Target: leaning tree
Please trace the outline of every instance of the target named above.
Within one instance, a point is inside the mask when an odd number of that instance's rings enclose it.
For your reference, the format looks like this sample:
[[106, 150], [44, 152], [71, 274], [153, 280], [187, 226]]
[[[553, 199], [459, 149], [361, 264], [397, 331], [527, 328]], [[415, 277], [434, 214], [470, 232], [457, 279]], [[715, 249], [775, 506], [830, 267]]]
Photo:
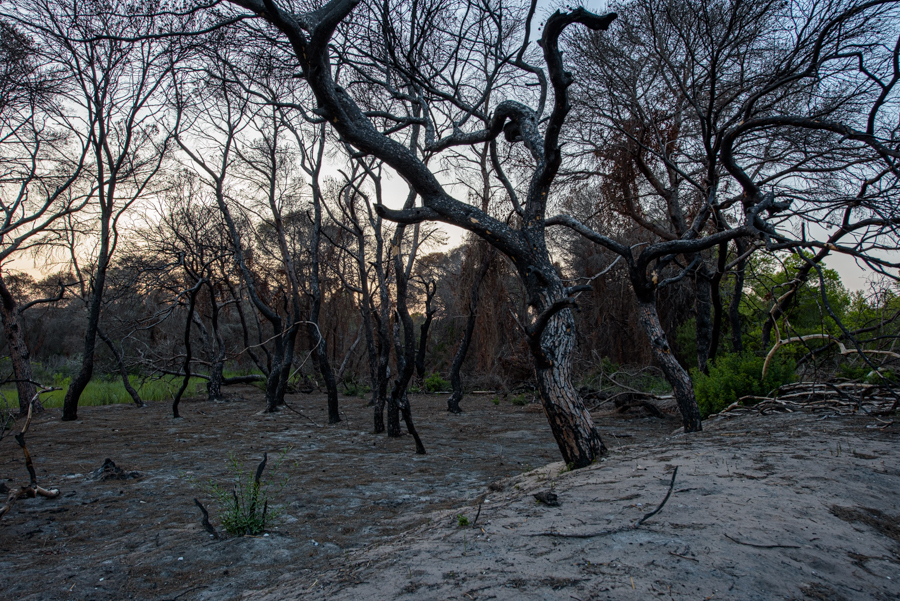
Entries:
[[[563, 65], [559, 36], [574, 23], [596, 30], [606, 29], [616, 15], [595, 15], [583, 9], [555, 13], [547, 20], [541, 38], [540, 67], [528, 49], [535, 2], [526, 15], [498, 2], [388, 2], [360, 5], [359, 0], [335, 0], [307, 12], [296, 12], [271, 0], [232, 0], [278, 30], [288, 42], [299, 72], [315, 96], [314, 114], [326, 121], [360, 156], [373, 155], [399, 174], [422, 204], [401, 209], [378, 206], [379, 213], [404, 225], [436, 220], [470, 230], [507, 254], [523, 282], [532, 314], [530, 322], [523, 325], [533, 357], [543, 405], [564, 460], [576, 467], [587, 466], [606, 450], [571, 380], [571, 354], [574, 346], [573, 293], [553, 264], [545, 235], [545, 218], [562, 158], [559, 137], [569, 111], [568, 89], [573, 80]], [[528, 182], [519, 190], [498, 170], [507, 187], [513, 217], [508, 223], [453, 197], [431, 167], [441, 151], [468, 147], [497, 139], [502, 133], [509, 144], [520, 144], [527, 150]], [[512, 79], [526, 79], [538, 89], [537, 97], [526, 98], [518, 84], [500, 101], [500, 93]], [[356, 44], [351, 52], [332, 51], [365, 34], [377, 40], [368, 47]], [[425, 130], [422, 148], [411, 148], [406, 142], [414, 125]], [[339, 82], [340, 75], [351, 72], [355, 77]]]

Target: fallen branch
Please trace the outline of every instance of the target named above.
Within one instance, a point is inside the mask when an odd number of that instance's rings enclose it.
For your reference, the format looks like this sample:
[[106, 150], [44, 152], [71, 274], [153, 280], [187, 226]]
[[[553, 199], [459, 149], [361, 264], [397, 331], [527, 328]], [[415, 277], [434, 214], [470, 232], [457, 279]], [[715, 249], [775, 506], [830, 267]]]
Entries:
[[798, 549], [802, 547], [795, 545], [767, 544], [761, 544], [751, 543], [739, 540], [732, 537], [725, 533], [724, 536], [735, 543], [756, 548], [761, 548], [765, 549], [772, 548], [789, 548]]
[[614, 534], [637, 529], [649, 519], [660, 512], [669, 499], [672, 493], [677, 475], [678, 468], [677, 465], [674, 469], [672, 476], [666, 495], [660, 504], [651, 512], [632, 524], [616, 528], [590, 533], [575, 533], [571, 534], [554, 531], [535, 533], [526, 536], [547, 536], [561, 538], [568, 538], [583, 539]]
[[37, 393], [28, 405], [28, 411], [25, 423], [19, 433], [13, 437], [22, 449], [25, 457], [26, 468], [30, 477], [29, 485], [12, 490], [7, 497], [6, 503], [3, 508], [0, 508], [0, 520], [7, 513], [8, 513], [16, 501], [23, 498], [33, 498], [40, 496], [47, 498], [57, 498], [60, 494], [59, 490], [55, 489], [48, 490], [38, 486], [36, 474], [31, 456], [27, 448], [25, 437], [31, 422], [34, 404], [39, 397], [40, 392]]

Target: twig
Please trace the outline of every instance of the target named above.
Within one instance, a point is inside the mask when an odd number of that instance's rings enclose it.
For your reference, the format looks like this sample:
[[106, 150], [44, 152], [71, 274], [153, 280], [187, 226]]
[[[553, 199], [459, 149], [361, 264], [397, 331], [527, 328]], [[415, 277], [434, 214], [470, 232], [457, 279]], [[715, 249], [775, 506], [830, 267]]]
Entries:
[[282, 402], [287, 409], [297, 414], [311, 422], [315, 427], [320, 428], [324, 427], [317, 423], [310, 417], [305, 414], [301, 411], [293, 408], [285, 401], [287, 400], [282, 400]]
[[590, 533], [572, 534], [562, 533], [554, 531], [529, 534], [528, 536], [548, 536], [560, 538], [571, 538], [582, 539], [608, 535], [637, 529], [647, 520], [660, 512], [671, 496], [678, 470], [678, 466], [676, 466], [673, 472], [667, 493], [661, 503], [651, 512], [633, 524], [612, 529]]
[[678, 469], [678, 465], [673, 469], [673, 473], [667, 493], [663, 500], [655, 510], [641, 518], [634, 526], [634, 528], [638, 528], [647, 520], [660, 512], [663, 507], [669, 499], [672, 493]]
[[761, 548], [765, 549], [770, 548], [789, 548], [798, 549], [802, 547], [795, 545], [767, 544], [758, 544], [741, 541], [732, 537], [725, 533], [724, 536], [735, 543], [756, 548]]
[[194, 502], [198, 507], [201, 511], [203, 515], [201, 523], [206, 531], [212, 535], [216, 539], [220, 539], [218, 534], [212, 525], [209, 520], [209, 516], [208, 512], [204, 506], [200, 502], [197, 498], [194, 498]]
[[482, 507], [482, 505], [484, 501], [484, 497], [482, 497], [479, 501], [478, 507], [477, 510], [476, 515], [472, 523], [473, 528], [477, 523], [478, 518], [479, 518]]

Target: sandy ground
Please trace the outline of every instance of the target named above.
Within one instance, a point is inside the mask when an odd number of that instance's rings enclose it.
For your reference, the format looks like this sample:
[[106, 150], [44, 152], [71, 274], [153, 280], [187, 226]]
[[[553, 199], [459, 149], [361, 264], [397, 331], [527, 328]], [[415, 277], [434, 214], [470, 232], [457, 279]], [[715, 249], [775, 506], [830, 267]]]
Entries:
[[[594, 415], [612, 453], [594, 467], [565, 473], [539, 406], [492, 405], [488, 397], [471, 397], [462, 416], [447, 415], [442, 396], [413, 397], [414, 414], [429, 455], [415, 456], [409, 436], [392, 441], [370, 434], [370, 412], [359, 399], [343, 399], [344, 423], [324, 426], [324, 399], [316, 395], [289, 398], [311, 420], [293, 413], [261, 414], [261, 395], [249, 388], [234, 392], [235, 401], [218, 405], [199, 400], [183, 404], [184, 420], [171, 420], [163, 404], [141, 410], [127, 406], [82, 409], [80, 422], [62, 423], [54, 411], [36, 420], [28, 437], [42, 485], [61, 488], [60, 499], [20, 501], [0, 524], [0, 588], [5, 599], [92, 599], [329, 599], [705, 599], [900, 599], [900, 470], [897, 424], [879, 431], [873, 418], [800, 414], [723, 418], [707, 422], [703, 434], [683, 436], [673, 421], [602, 413]], [[212, 539], [201, 529], [194, 496], [210, 504], [201, 483], [208, 479], [227, 482], [229, 451], [253, 468], [264, 450], [273, 453], [290, 447], [281, 471], [291, 479], [275, 500], [285, 511], [266, 536]], [[9, 436], [0, 443], [0, 474], [10, 487], [26, 480], [20, 452]], [[134, 480], [95, 482], [87, 478], [108, 457], [143, 476]], [[637, 529], [629, 527], [660, 504], [678, 467], [669, 502]], [[559, 496], [558, 508], [539, 503], [532, 495], [551, 490]]]
[[[35, 418], [27, 437], [42, 486], [61, 489], [61, 498], [21, 500], [0, 522], [0, 598], [23, 600], [239, 599], [245, 591], [322, 573], [352, 551], [382, 542], [425, 521], [430, 512], [467, 505], [487, 484], [554, 461], [559, 454], [539, 405], [492, 404], [490, 396], [471, 396], [464, 401], [465, 413], [457, 416], [446, 413], [446, 396], [426, 395], [412, 397], [413, 413], [428, 454], [416, 456], [411, 438], [389, 439], [371, 434], [371, 411], [359, 398], [342, 398], [343, 423], [328, 427], [323, 395], [289, 395], [289, 403], [307, 417], [287, 411], [264, 415], [261, 391], [249, 387], [228, 390], [234, 401], [216, 404], [198, 400], [182, 402], [183, 419], [173, 420], [165, 403], [142, 409], [127, 405], [79, 409], [79, 422], [60, 422], [58, 409]], [[213, 539], [200, 526], [200, 513], [192, 500], [197, 497], [216, 515], [204, 483], [210, 479], [224, 485], [229, 482], [228, 454], [244, 462], [247, 470], [255, 469], [264, 451], [272, 458], [265, 475], [274, 478], [273, 462], [283, 449], [289, 449], [278, 473], [291, 479], [271, 501], [284, 511], [265, 536]], [[666, 420], [615, 416], [606, 429], [624, 441], [655, 440], [673, 428]], [[0, 441], [0, 476], [10, 488], [28, 483], [22, 456], [11, 435]], [[140, 479], [93, 482], [89, 477], [108, 457], [124, 470], [140, 472]], [[610, 434], [609, 445], [619, 444]]]
[[[485, 491], [477, 524], [471, 524], [478, 510], [476, 503], [431, 515], [429, 524], [407, 532], [390, 543], [350, 555], [338, 569], [293, 581], [269, 592], [247, 592], [246, 598], [270, 601], [289, 599], [532, 599], [617, 600], [640, 599], [829, 600], [900, 599], [900, 477], [896, 425], [883, 431], [870, 428], [872, 419], [793, 414], [713, 420], [700, 435], [676, 434], [653, 443], [620, 447], [599, 465], [567, 474], [559, 462], [507, 480]], [[672, 494], [660, 512], [635, 529], [630, 527], [662, 502], [678, 467]], [[536, 501], [532, 494], [553, 489], [561, 506], [552, 508]], [[469, 527], [459, 527], [460, 513], [470, 521]]]

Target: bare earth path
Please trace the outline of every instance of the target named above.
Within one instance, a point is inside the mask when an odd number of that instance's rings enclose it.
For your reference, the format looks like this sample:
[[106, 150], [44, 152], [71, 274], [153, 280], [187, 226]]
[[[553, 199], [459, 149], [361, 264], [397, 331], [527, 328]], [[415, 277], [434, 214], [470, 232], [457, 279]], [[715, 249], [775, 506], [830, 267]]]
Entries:
[[[391, 441], [370, 434], [370, 413], [357, 398], [344, 401], [345, 423], [319, 428], [297, 414], [262, 415], [256, 392], [246, 388], [242, 395], [253, 400], [220, 404], [186, 403], [184, 420], [171, 420], [163, 406], [84, 409], [82, 424], [62, 423], [53, 415], [35, 422], [29, 439], [42, 483], [63, 489], [62, 499], [20, 501], [0, 524], [0, 590], [10, 599], [401, 599], [807, 599], [900, 599], [900, 468], [897, 424], [879, 431], [871, 418], [794, 414], [707, 421], [705, 433], [689, 437], [674, 434], [676, 422], [595, 414], [613, 454], [596, 466], [567, 474], [555, 460], [558, 455], [539, 407], [493, 406], [486, 398], [472, 397], [462, 417], [445, 414], [443, 396], [414, 397], [413, 407], [429, 456], [415, 457], [409, 437]], [[212, 540], [202, 531], [192, 498], [201, 492], [184, 475], [224, 480], [229, 450], [253, 467], [263, 451], [275, 452], [288, 446], [291, 480], [281, 497], [287, 511], [268, 537]], [[84, 480], [108, 456], [127, 470], [141, 471], [143, 479], [97, 483]], [[2, 441], [0, 475], [22, 481], [26, 476], [14, 442]], [[603, 533], [633, 523], [663, 500], [675, 466], [679, 468], [672, 495], [661, 511], [636, 530]], [[323, 398], [295, 396], [292, 403], [321, 424]], [[540, 505], [531, 495], [553, 487], [561, 506]], [[460, 528], [460, 513], [471, 522]]]

